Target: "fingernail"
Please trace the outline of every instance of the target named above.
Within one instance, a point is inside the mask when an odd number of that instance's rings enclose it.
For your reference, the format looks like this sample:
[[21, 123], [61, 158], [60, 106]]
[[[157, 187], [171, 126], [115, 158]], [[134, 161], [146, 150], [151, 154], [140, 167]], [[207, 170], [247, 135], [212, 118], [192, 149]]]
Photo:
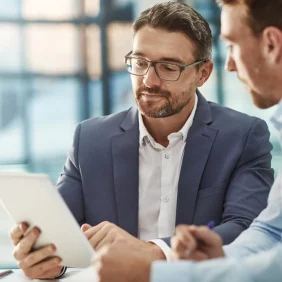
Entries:
[[38, 234], [39, 236], [40, 232], [36, 227], [33, 231], [33, 234], [37, 236]]
[[51, 252], [55, 252], [56, 250], [56, 249], [55, 245], [51, 245], [49, 248], [49, 249]]

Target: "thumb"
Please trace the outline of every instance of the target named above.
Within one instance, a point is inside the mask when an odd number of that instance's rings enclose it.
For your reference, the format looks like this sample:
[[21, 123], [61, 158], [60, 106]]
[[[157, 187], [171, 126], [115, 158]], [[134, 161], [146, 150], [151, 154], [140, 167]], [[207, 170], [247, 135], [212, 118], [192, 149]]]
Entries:
[[92, 226], [86, 223], [87, 224], [83, 224], [81, 227], [82, 232], [85, 232], [92, 227]]
[[220, 236], [216, 233], [208, 228], [204, 226], [200, 226], [202, 227], [195, 227], [190, 229], [190, 231], [195, 237], [206, 245], [209, 246], [221, 246], [222, 244], [222, 242]]

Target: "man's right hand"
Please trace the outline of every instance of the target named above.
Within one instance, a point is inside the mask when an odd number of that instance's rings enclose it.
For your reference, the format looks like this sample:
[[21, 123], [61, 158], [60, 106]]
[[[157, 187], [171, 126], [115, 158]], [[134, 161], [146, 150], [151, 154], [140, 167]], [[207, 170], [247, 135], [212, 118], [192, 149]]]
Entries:
[[196, 226], [180, 225], [176, 227], [176, 232], [175, 236], [171, 238], [172, 258], [173, 260], [177, 260], [182, 259], [199, 261], [216, 258], [225, 257], [224, 252], [222, 246], [222, 240], [220, 236], [216, 233], [212, 231], [206, 226]]
[[22, 269], [26, 276], [33, 279], [36, 278], [42, 279], [47, 278], [52, 278], [60, 275], [62, 268], [60, 264], [61, 260], [59, 257], [55, 257], [49, 258], [50, 256], [54, 256], [56, 249], [54, 245], [48, 245], [41, 248], [37, 250], [33, 251], [33, 247], [37, 240], [40, 234], [40, 230], [36, 227], [32, 229], [25, 235], [28, 225], [25, 223], [21, 223], [12, 228], [10, 232], [10, 237], [15, 247], [13, 254], [17, 262], [19, 267]]

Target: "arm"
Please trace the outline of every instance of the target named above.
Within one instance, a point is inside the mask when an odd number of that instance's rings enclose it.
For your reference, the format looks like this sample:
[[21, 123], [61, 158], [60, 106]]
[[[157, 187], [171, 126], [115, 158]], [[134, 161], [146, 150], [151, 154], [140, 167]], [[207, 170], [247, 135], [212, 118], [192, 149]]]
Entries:
[[153, 263], [151, 270], [151, 282], [164, 282], [168, 281], [183, 282], [223, 282], [227, 281], [238, 282], [260, 282], [269, 281], [276, 282], [281, 281], [282, 273], [282, 245], [280, 244], [274, 248], [266, 252], [261, 252], [260, 254], [251, 256], [247, 258], [239, 260], [231, 259], [219, 259], [198, 263], [184, 261], [167, 264], [168, 263], [158, 262]]
[[75, 131], [74, 136], [73, 144], [71, 149], [69, 150], [67, 159], [62, 173], [58, 181], [57, 186], [59, 192], [68, 206], [77, 221], [80, 225], [84, 223], [85, 219], [84, 213], [83, 194], [81, 175], [80, 172], [78, 155], [79, 157], [79, 145], [81, 125], [78, 125]]
[[281, 170], [271, 190], [268, 201], [268, 205], [266, 209], [255, 219], [250, 228], [243, 233], [231, 244], [225, 247], [224, 250], [225, 254], [230, 257], [240, 257], [245, 256], [270, 249], [279, 242], [281, 242], [282, 230], [282, 175]]
[[249, 132], [243, 152], [235, 170], [231, 178], [226, 196], [221, 224], [213, 229], [222, 237], [224, 244], [230, 243], [243, 231], [248, 228], [251, 223], [266, 206], [268, 194], [274, 178], [274, 173], [271, 167], [271, 156], [270, 152], [272, 147], [269, 141], [269, 132], [266, 124], [263, 120], [256, 119], [253, 124]]

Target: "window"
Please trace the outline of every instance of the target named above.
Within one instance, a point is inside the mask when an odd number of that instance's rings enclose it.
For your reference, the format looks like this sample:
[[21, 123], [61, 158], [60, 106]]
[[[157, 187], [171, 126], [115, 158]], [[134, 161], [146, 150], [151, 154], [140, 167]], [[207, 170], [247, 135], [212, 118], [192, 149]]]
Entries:
[[[126, 46], [131, 38], [130, 29], [133, 12], [131, 1], [119, 0], [106, 1], [95, 0], [0, 0], [0, 149], [0, 170], [20, 170], [47, 173], [55, 183], [64, 164], [68, 148], [70, 148], [75, 127], [79, 122], [90, 117], [103, 115], [130, 106], [129, 83], [129, 75], [124, 72], [123, 57], [130, 46]], [[0, 268], [17, 267], [12, 257], [12, 247], [8, 237], [8, 231], [12, 223], [0, 207]], [[123, 44], [118, 43], [124, 28], [126, 35]], [[118, 80], [125, 84], [121, 87], [117, 87]]]

